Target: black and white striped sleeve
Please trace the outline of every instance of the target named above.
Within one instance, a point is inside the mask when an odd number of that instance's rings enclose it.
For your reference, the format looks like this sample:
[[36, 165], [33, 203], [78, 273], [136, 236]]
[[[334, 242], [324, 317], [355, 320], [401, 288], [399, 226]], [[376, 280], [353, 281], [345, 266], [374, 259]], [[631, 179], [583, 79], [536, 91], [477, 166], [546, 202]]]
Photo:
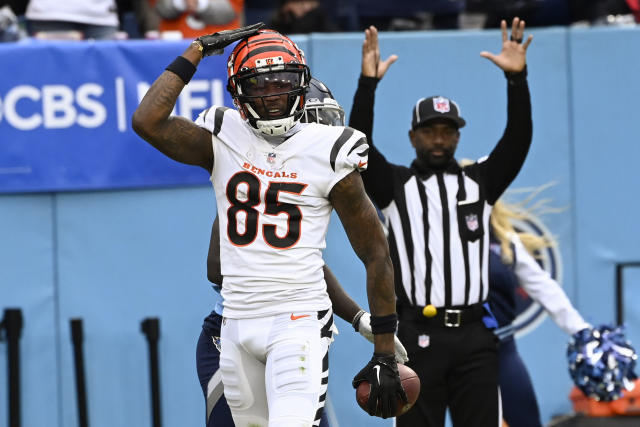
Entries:
[[354, 170], [362, 171], [366, 169], [368, 162], [368, 157], [369, 147], [366, 138], [363, 133], [349, 127], [345, 127], [331, 147], [329, 158], [329, 163], [333, 176], [331, 181], [329, 191], [338, 182]]
[[224, 113], [230, 108], [223, 106], [211, 106], [211, 107], [201, 112], [195, 121], [195, 124], [206, 129], [210, 132], [215, 136], [217, 136], [221, 129], [224, 118]]

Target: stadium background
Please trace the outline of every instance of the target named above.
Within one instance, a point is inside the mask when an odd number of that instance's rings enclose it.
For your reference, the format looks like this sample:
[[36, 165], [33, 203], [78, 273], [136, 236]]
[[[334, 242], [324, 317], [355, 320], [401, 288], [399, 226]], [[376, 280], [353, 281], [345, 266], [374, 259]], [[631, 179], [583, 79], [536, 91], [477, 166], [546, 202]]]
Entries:
[[[166, 426], [201, 426], [205, 410], [195, 371], [195, 345], [203, 318], [212, 308], [212, 297], [205, 273], [206, 250], [215, 206], [205, 171], [172, 163], [141, 140], [130, 130], [130, 117], [142, 92], [187, 43], [131, 41], [72, 44], [39, 42], [0, 45], [0, 285], [0, 308], [21, 307], [26, 318], [21, 343], [23, 426], [77, 426], [75, 392], [69, 318], [82, 317], [90, 422], [94, 427], [151, 425], [147, 346], [139, 322], [150, 315], [161, 318], [160, 352], [162, 416]], [[535, 187], [551, 181], [557, 182], [543, 194], [566, 211], [541, 218], [561, 244], [564, 289], [587, 320], [595, 324], [615, 321], [614, 263], [638, 259], [638, 186], [640, 74], [640, 30], [631, 28], [572, 29], [555, 28], [532, 31], [535, 38], [528, 55], [535, 138], [528, 159], [512, 188]], [[476, 158], [488, 153], [501, 134], [506, 120], [506, 86], [500, 70], [479, 55], [480, 50], [500, 51], [499, 33], [494, 31], [381, 34], [382, 56], [397, 53], [400, 58], [378, 87], [374, 140], [391, 161], [406, 164], [414, 157], [407, 136], [411, 108], [418, 97], [441, 94], [457, 100], [469, 125], [462, 130], [459, 157]], [[556, 414], [571, 412], [568, 396], [571, 385], [564, 356], [568, 337], [547, 319], [518, 342], [538, 393], [544, 423]], [[306, 52], [313, 74], [327, 83], [348, 114], [360, 69], [361, 34], [321, 34], [295, 38]], [[331, 351], [330, 412], [342, 426], [390, 426], [392, 422], [372, 419], [356, 406], [350, 380], [370, 356], [371, 346], [339, 319], [340, 332]], [[211, 102], [230, 101], [224, 90], [226, 56], [204, 60], [190, 85], [191, 95], [182, 97], [176, 112], [192, 118]], [[349, 292], [366, 307], [363, 270], [335, 217], [327, 239], [325, 258]], [[640, 343], [640, 310], [629, 301], [638, 301], [640, 273], [632, 270], [625, 272], [626, 320], [632, 342]], [[7, 377], [0, 374], [0, 426], [7, 411]], [[5, 364], [7, 346], [0, 342], [0, 364]]]

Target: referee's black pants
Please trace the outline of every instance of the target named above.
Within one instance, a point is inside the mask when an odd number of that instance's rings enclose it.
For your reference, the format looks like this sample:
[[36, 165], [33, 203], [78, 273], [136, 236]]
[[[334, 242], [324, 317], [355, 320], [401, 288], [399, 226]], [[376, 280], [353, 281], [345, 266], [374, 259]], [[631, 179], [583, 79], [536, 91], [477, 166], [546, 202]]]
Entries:
[[453, 425], [457, 427], [496, 427], [501, 425], [501, 412], [498, 382], [498, 356], [497, 339], [491, 330], [487, 329], [481, 319], [456, 327], [446, 327], [419, 320], [404, 320], [400, 318], [398, 337], [407, 349], [409, 358], [407, 365], [417, 372], [421, 382], [421, 391], [418, 401], [407, 413], [397, 418], [396, 427], [444, 427], [446, 408], [449, 408]]

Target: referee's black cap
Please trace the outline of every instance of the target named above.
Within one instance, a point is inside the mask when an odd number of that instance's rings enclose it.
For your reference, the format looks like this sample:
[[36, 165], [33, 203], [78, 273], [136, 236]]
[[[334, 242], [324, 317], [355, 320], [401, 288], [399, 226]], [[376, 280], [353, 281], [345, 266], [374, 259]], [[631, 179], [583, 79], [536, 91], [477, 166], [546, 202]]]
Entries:
[[412, 130], [413, 130], [431, 120], [436, 119], [448, 119], [455, 123], [456, 128], [461, 128], [465, 126], [466, 122], [460, 115], [460, 108], [454, 101], [442, 96], [433, 96], [426, 98], [422, 98], [418, 100], [413, 109], [412, 116]]

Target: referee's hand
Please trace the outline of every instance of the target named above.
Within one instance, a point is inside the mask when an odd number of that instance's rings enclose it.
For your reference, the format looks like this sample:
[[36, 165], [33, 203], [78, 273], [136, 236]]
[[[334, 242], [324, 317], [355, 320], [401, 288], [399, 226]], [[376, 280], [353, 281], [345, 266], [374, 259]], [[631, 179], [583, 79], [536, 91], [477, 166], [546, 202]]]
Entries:
[[380, 416], [383, 418], [387, 418], [395, 416], [398, 406], [398, 396], [402, 399], [405, 404], [409, 402], [400, 380], [396, 361], [393, 354], [387, 355], [374, 354], [371, 360], [354, 378], [352, 384], [355, 389], [361, 382], [366, 381], [370, 383], [370, 392], [366, 411], [372, 416]]
[[361, 72], [364, 77], [374, 77], [378, 79], [382, 79], [388, 69], [398, 58], [396, 54], [391, 55], [385, 60], [380, 60], [380, 52], [378, 38], [378, 32], [375, 26], [369, 26], [369, 28], [365, 29], [365, 40], [362, 46], [362, 65]]
[[486, 51], [480, 53], [481, 56], [490, 60], [505, 72], [517, 73], [525, 69], [526, 63], [526, 52], [533, 38], [531, 34], [524, 40], [525, 22], [517, 17], [512, 20], [511, 37], [508, 36], [507, 25], [505, 20], [501, 20], [502, 45], [502, 49], [500, 53], [496, 55]]

